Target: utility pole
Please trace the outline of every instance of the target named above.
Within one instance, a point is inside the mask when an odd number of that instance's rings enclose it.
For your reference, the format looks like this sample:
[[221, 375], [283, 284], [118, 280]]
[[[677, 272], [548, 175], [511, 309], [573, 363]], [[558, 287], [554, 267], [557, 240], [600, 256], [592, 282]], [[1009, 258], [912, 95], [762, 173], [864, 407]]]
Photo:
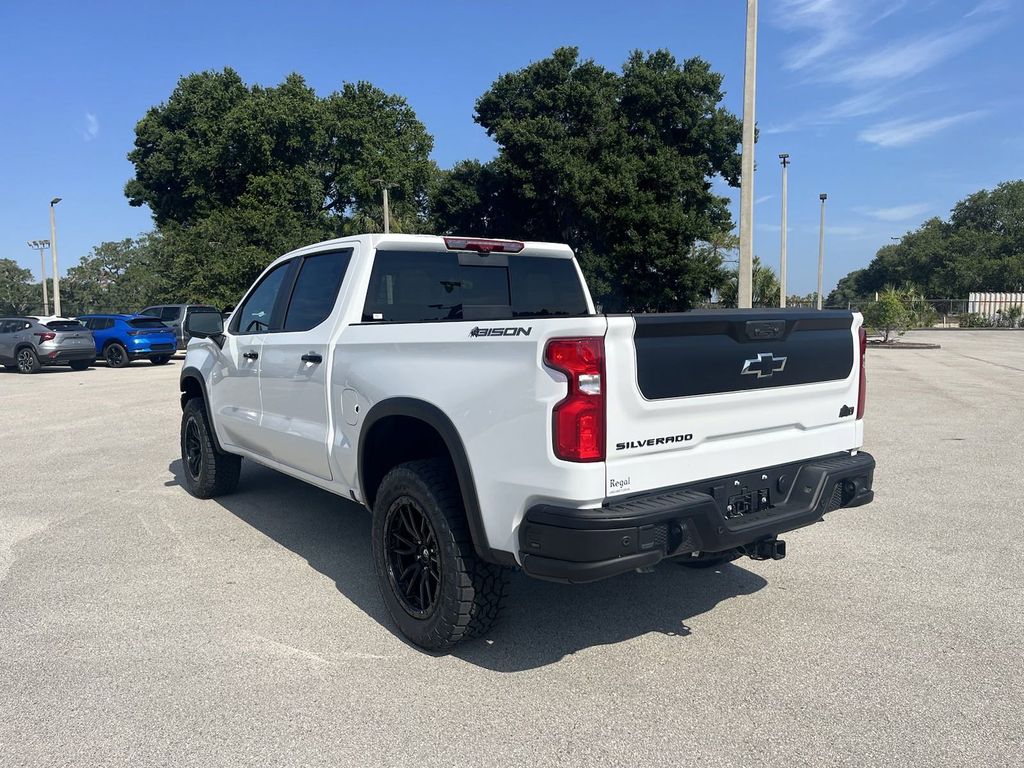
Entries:
[[817, 292], [817, 310], [823, 309], [823, 299], [822, 295], [823, 283], [824, 249], [825, 221], [825, 204], [827, 197], [827, 193], [822, 193], [818, 196], [821, 202], [820, 217], [819, 242], [818, 269]]
[[780, 265], [780, 307], [784, 309], [787, 305], [787, 215], [788, 193], [788, 166], [790, 162], [788, 153], [781, 153], [779, 156], [782, 167], [781, 230]]
[[384, 234], [390, 234], [390, 229], [389, 194], [389, 189], [398, 185], [390, 184], [383, 179], [372, 179], [373, 183], [380, 184], [382, 190], [383, 206], [383, 222]]
[[61, 308], [59, 282], [59, 273], [56, 234], [55, 215], [54, 207], [61, 201], [61, 197], [55, 197], [50, 202], [50, 219], [51, 231], [50, 246], [52, 262], [53, 278], [54, 315], [61, 316]]
[[49, 307], [45, 258], [44, 252], [50, 245], [50, 240], [33, 240], [28, 242], [29, 247], [39, 251], [41, 266], [41, 276], [43, 299], [43, 312], [44, 316], [49, 315]]
[[738, 271], [738, 308], [748, 308], [752, 307], [753, 225], [755, 103], [756, 73], [757, 0], [747, 0], [744, 83], [740, 204], [740, 249]]

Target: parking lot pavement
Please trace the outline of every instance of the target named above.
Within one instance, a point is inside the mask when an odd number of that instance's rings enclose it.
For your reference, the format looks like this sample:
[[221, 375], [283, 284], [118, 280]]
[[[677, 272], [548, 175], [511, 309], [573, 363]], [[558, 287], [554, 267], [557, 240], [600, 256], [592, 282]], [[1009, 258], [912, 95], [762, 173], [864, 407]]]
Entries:
[[818, 525], [786, 536], [790, 555], [782, 562], [739, 561], [715, 571], [694, 572], [666, 562], [654, 571], [581, 587], [547, 584], [516, 575], [505, 623], [486, 640], [463, 645], [451, 656], [426, 656], [398, 639], [377, 593], [369, 551], [369, 518], [358, 506], [246, 462], [239, 493], [218, 501], [195, 501], [179, 486], [177, 378], [181, 363], [0, 376], [0, 766], [416, 765], [423, 766], [529, 765], [1000, 766], [1024, 763], [1024, 567], [1022, 563], [1024, 476], [1024, 333], [916, 333], [943, 346], [939, 351], [870, 351], [867, 447], [878, 459], [875, 504], [835, 513]]

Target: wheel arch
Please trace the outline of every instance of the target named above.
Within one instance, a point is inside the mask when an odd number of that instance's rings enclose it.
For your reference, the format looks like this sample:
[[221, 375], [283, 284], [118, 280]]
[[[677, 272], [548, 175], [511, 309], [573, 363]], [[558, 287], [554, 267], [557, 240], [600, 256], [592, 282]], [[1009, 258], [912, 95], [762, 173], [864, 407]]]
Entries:
[[193, 366], [187, 366], [180, 373], [179, 386], [181, 392], [180, 401], [182, 411], [190, 400], [199, 398], [202, 402], [215, 447], [219, 452], [226, 453], [222, 447], [217, 434], [217, 428], [212, 416], [206, 384], [199, 369]]
[[[403, 462], [444, 454], [451, 460], [459, 486], [470, 532], [477, 555], [485, 561], [505, 565], [515, 564], [514, 556], [510, 553], [491, 549], [487, 539], [474, 478], [466, 450], [458, 431], [447, 415], [436, 406], [425, 401], [412, 398], [393, 398], [376, 403], [366, 415], [360, 431], [358, 445], [358, 473], [360, 486], [366, 506], [372, 508], [380, 483], [391, 468]], [[414, 449], [410, 449], [411, 441], [395, 441], [388, 438], [397, 433], [408, 435], [409, 429], [418, 431]]]

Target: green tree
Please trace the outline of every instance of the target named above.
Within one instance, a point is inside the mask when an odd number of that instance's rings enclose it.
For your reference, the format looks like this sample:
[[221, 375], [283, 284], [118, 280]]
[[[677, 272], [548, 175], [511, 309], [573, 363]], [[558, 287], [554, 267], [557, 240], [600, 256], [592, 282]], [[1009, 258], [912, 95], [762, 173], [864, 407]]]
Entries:
[[858, 304], [889, 285], [914, 285], [922, 293], [932, 298], [964, 299], [971, 291], [1024, 291], [1024, 180], [1001, 183], [993, 191], [981, 190], [956, 204], [948, 221], [933, 217], [894, 244], [882, 246], [866, 269], [853, 271], [842, 279], [829, 298]]
[[131, 205], [151, 207], [160, 237], [155, 251], [165, 300], [194, 300], [233, 303], [270, 259], [301, 245], [353, 231], [382, 230], [380, 180], [390, 185], [394, 230], [416, 232], [428, 226], [428, 190], [437, 172], [429, 156], [434, 141], [404, 99], [364, 82], [346, 84], [322, 99], [295, 73], [275, 87], [247, 86], [231, 68], [219, 72], [203, 72], [182, 78], [166, 102], [150, 109], [136, 127], [135, 147], [128, 156], [136, 172], [124, 189]]
[[609, 310], [685, 310], [706, 295], [718, 265], [693, 250], [693, 245], [732, 228], [726, 199], [713, 194], [710, 180], [719, 175], [734, 185], [738, 183], [741, 122], [720, 106], [722, 77], [701, 59], [693, 58], [680, 65], [669, 52], [632, 53], [618, 74], [588, 60], [580, 60], [577, 48], [560, 48], [550, 57], [498, 78], [477, 103], [475, 119], [499, 145], [499, 156], [487, 163], [464, 162], [440, 176], [432, 210], [439, 230], [570, 242], [575, 247], [596, 298]]
[[903, 298], [895, 288], [889, 288], [881, 293], [878, 300], [867, 305], [863, 310], [865, 325], [883, 334], [883, 342], [887, 343], [895, 339], [890, 337], [894, 334], [901, 335], [910, 326], [912, 318], [905, 305]]
[[158, 257], [159, 235], [145, 235], [136, 240], [129, 238], [119, 241], [104, 242], [98, 245], [76, 265], [70, 268], [61, 282], [62, 298], [62, 310], [66, 314], [83, 314], [89, 312], [136, 312], [147, 304], [162, 300], [165, 288]]
[[[780, 284], [772, 268], [762, 265], [758, 256], [754, 256], [752, 271], [752, 307], [778, 307], [780, 299]], [[738, 291], [738, 270], [733, 270], [729, 275], [728, 281], [720, 291], [720, 304], [724, 307], [736, 307]]]
[[37, 308], [41, 308], [41, 284], [33, 284], [31, 270], [20, 267], [13, 259], [0, 259], [0, 314], [10, 314], [17, 315], [28, 314]]

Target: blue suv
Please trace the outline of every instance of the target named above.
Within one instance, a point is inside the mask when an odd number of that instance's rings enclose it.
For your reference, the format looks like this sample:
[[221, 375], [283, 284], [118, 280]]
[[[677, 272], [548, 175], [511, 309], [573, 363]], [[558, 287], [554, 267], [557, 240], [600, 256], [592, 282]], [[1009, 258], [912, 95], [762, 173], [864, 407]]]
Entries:
[[93, 332], [97, 355], [103, 358], [110, 368], [123, 368], [135, 359], [148, 358], [153, 365], [167, 364], [176, 349], [176, 338], [174, 330], [157, 319], [150, 316], [122, 314], [93, 314], [80, 316], [76, 318]]

